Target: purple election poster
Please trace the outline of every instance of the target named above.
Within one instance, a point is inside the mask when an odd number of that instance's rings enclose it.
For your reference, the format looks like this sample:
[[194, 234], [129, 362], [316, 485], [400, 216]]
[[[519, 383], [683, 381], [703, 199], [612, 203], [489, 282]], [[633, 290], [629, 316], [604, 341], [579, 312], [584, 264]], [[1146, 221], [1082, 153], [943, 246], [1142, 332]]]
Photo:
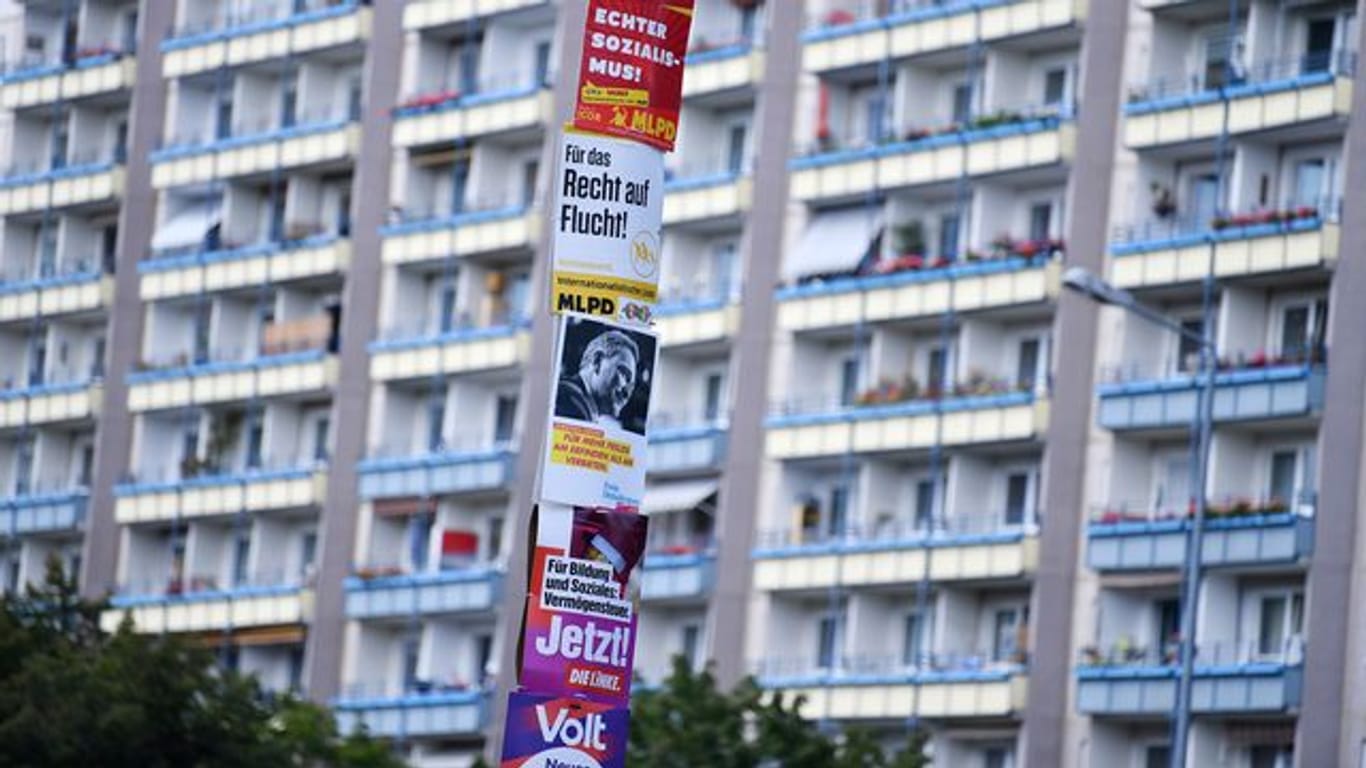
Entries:
[[616, 705], [577, 698], [513, 691], [509, 697], [507, 718], [501, 764], [502, 768], [624, 768], [629, 727], [629, 708], [625, 705]]

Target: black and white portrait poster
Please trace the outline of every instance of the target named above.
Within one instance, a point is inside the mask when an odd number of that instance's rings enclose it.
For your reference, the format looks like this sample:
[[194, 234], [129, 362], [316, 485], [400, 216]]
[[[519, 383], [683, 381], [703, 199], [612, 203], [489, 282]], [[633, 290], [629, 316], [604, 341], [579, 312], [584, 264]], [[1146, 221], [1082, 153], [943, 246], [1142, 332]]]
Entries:
[[551, 403], [550, 432], [543, 463], [541, 496], [544, 500], [580, 506], [608, 507], [639, 506], [644, 493], [647, 445], [646, 427], [657, 362], [657, 337], [649, 330], [576, 314], [561, 315], [556, 348], [556, 379]]

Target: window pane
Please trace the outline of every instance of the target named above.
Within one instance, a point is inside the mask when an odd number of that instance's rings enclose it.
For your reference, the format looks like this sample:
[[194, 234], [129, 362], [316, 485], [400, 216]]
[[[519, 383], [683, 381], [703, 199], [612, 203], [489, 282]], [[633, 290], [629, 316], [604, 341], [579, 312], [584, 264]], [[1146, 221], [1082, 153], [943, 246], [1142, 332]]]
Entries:
[[1005, 522], [1009, 525], [1016, 525], [1024, 523], [1028, 498], [1029, 476], [1023, 473], [1016, 473], [1009, 476], [1007, 482], [1007, 496], [1005, 516]]
[[972, 116], [973, 89], [970, 83], [962, 83], [955, 86], [952, 95], [952, 107], [951, 122], [962, 125], [968, 123]]
[[1036, 241], [1049, 239], [1051, 232], [1051, 223], [1052, 205], [1048, 203], [1040, 203], [1030, 206], [1030, 223], [1029, 238]]
[[1037, 383], [1040, 352], [1040, 343], [1038, 339], [1028, 339], [1020, 342], [1017, 366], [1017, 384], [1021, 390], [1033, 390]]
[[1292, 450], [1273, 452], [1271, 463], [1268, 495], [1273, 499], [1277, 499], [1287, 502], [1292, 502], [1296, 497], [1296, 484], [1297, 452]]
[[851, 405], [857, 400], [859, 384], [859, 364], [857, 358], [848, 358], [841, 363], [840, 405], [846, 406]]
[[958, 214], [946, 214], [940, 218], [939, 243], [939, 256], [948, 259], [957, 257], [960, 237], [960, 218]]
[[1065, 100], [1066, 80], [1066, 69], [1059, 68], [1045, 72], [1043, 102], [1046, 105], [1056, 105], [1061, 103]]
[[1318, 206], [1323, 202], [1326, 167], [1323, 159], [1314, 159], [1297, 163], [1295, 171], [1295, 198], [1291, 202], [1291, 206]]
[[1285, 597], [1266, 597], [1261, 600], [1261, 607], [1259, 621], [1259, 653], [1265, 655], [1275, 655], [1281, 652], [1286, 633], [1286, 601]]
[[1018, 621], [1018, 614], [1013, 608], [995, 611], [994, 623], [995, 629], [994, 637], [993, 658], [997, 661], [1004, 661], [1009, 660], [1016, 650], [1016, 636]]
[[1300, 354], [1305, 350], [1308, 340], [1310, 324], [1310, 311], [1308, 306], [1297, 306], [1288, 308], [1283, 313], [1282, 320], [1280, 352], [1287, 355]]
[[918, 528], [929, 528], [932, 524], [935, 512], [935, 485], [934, 481], [926, 479], [917, 482], [916, 489], [915, 523]]

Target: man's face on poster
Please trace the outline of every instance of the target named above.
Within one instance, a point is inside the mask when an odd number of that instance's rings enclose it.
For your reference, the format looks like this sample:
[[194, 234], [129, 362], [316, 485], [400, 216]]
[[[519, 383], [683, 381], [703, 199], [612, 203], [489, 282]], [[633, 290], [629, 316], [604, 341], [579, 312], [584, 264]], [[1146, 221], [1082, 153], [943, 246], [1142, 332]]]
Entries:
[[600, 413], [610, 414], [615, 418], [619, 417], [622, 410], [632, 397], [635, 388], [637, 361], [635, 354], [628, 349], [619, 349], [610, 353], [596, 353], [590, 362], [585, 379], [592, 396], [596, 402]]

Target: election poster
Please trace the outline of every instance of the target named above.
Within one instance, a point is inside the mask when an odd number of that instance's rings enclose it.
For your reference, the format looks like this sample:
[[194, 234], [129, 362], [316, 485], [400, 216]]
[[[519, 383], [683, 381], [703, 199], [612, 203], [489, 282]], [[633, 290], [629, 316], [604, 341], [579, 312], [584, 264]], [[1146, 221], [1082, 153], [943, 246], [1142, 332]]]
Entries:
[[501, 762], [502, 768], [624, 768], [629, 727], [629, 710], [626, 704], [612, 704], [538, 693], [512, 692], [509, 698], [507, 723]]
[[549, 431], [541, 464], [541, 498], [548, 501], [590, 507], [640, 507], [644, 494], [648, 443], [646, 429], [657, 361], [657, 336], [651, 331], [581, 315], [565, 314], [558, 327], [556, 350], [556, 379], [549, 420]]
[[531, 553], [527, 603], [523, 625], [519, 678], [524, 689], [562, 696], [582, 695], [600, 701], [625, 703], [629, 697], [636, 642], [640, 576], [635, 572], [645, 550], [648, 518], [630, 511], [541, 504], [535, 512], [535, 545]]
[[556, 181], [552, 254], [551, 306], [555, 312], [575, 312], [648, 325], [652, 305], [657, 301], [660, 265], [664, 173], [662, 155], [653, 149], [625, 141], [568, 132], [562, 137]]
[[694, 0], [589, 0], [585, 35], [573, 124], [583, 130], [622, 137], [649, 145], [666, 152], [673, 150], [678, 129], [686, 51], [694, 12]]

